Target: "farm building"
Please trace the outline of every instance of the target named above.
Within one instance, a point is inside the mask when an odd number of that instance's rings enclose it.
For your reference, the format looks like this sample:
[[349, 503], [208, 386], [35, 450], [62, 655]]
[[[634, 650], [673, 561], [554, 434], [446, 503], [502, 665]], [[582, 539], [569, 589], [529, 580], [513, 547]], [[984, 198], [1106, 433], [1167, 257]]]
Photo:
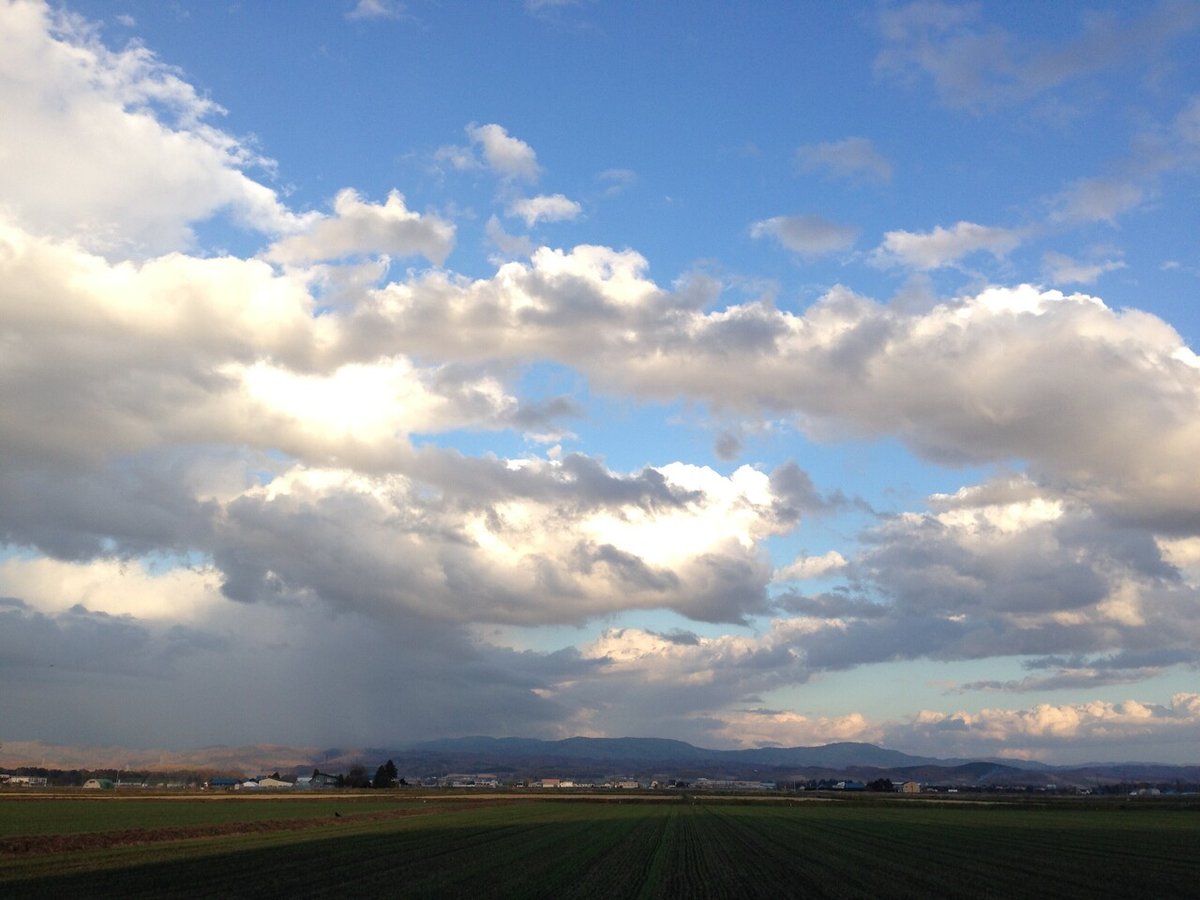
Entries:
[[111, 779], [95, 778], [87, 780], [83, 785], [83, 789], [98, 789], [109, 790], [115, 787], [114, 783]]
[[902, 784], [898, 790], [902, 793], [921, 793], [921, 785], [917, 782], [909, 781]]

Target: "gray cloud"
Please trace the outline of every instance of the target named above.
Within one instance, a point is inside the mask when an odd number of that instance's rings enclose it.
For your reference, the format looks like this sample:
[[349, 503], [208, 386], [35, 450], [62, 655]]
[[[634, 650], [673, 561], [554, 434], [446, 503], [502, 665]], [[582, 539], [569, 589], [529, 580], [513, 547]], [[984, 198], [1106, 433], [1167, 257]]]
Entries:
[[820, 215], [779, 216], [756, 222], [750, 228], [751, 237], [772, 237], [784, 247], [804, 257], [817, 257], [849, 249], [855, 243], [860, 229], [831, 222]]
[[[436, 269], [390, 276], [381, 256], [423, 256], [438, 267], [454, 247], [454, 225], [391, 194], [379, 205], [342, 191], [331, 214], [295, 215], [244, 171], [260, 161], [247, 144], [204, 123], [218, 110], [141, 47], [111, 53], [66, 17], [23, 3], [15, 55], [0, 62], [0, 104], [18, 125], [1, 135], [0, 294], [0, 538], [10, 551], [0, 564], [0, 654], [6, 683], [36, 686], [5, 702], [5, 728], [34, 730], [52, 704], [60, 739], [206, 741], [216, 725], [230, 741], [271, 731], [284, 740], [386, 741], [398, 733], [558, 733], [567, 728], [742, 740], [731, 727], [811, 729], [761, 705], [767, 693], [827, 672], [891, 660], [1032, 656], [1028, 678], [965, 686], [1012, 691], [1114, 684], [1197, 663], [1195, 558], [1184, 538], [1200, 535], [1199, 364], [1176, 331], [1152, 315], [1029, 287], [994, 288], [940, 302], [928, 292], [887, 306], [837, 286], [800, 311], [726, 297], [716, 279], [698, 274], [661, 288], [638, 253], [588, 245], [558, 251], [488, 228], [502, 252], [527, 257], [472, 276]], [[808, 517], [863, 503], [821, 488], [796, 463], [726, 472], [666, 461], [625, 473], [582, 453], [506, 459], [437, 448], [465, 431], [520, 429], [535, 441], [562, 435], [561, 421], [583, 413], [571, 396], [519, 397], [526, 372], [548, 363], [593, 392], [677, 404], [751, 434], [780, 425], [819, 440], [896, 439], [926, 461], [1020, 470], [879, 520], [848, 547], [775, 569], [766, 548]], [[1101, 16], [1067, 47], [1026, 49], [980, 23], [973, 8], [926, 4], [885, 10], [887, 72], [931, 78], [948, 103], [977, 109], [1041, 95], [1170, 43], [1197, 15], [1170, 3], [1125, 21]], [[1196, 164], [1200, 102], [1189, 97], [1170, 124], [1144, 130], [1126, 163], [1068, 185], [1047, 204], [1059, 224], [1113, 221], [1157, 194], [1162, 174]], [[531, 146], [491, 124], [467, 128], [470, 145], [438, 151], [446, 165], [493, 172], [501, 181], [497, 199], [535, 223], [572, 214], [569, 200], [515, 205], [515, 182], [535, 182], [542, 172]], [[958, 265], [975, 252], [1003, 259], [1034, 232], [964, 223], [923, 233], [888, 231], [875, 258], [926, 271]], [[535, 626], [605, 622], [628, 610], [666, 610], [695, 621], [761, 628], [723, 636], [618, 628], [559, 654], [508, 649]], [[808, 258], [851, 250], [858, 232], [816, 215], [758, 221], [751, 231]], [[986, 746], [998, 734], [1041, 734], [1038, 711], [1008, 710], [895, 728], [914, 742], [953, 732]], [[856, 138], [800, 148], [799, 166], [838, 177], [886, 181], [892, 169], [868, 140]], [[274, 241], [257, 259], [154, 252], [187, 249], [195, 222], [228, 215]], [[1139, 711], [1059, 709], [1049, 718], [1131, 729]], [[1190, 735], [1196, 717], [1186, 697], [1143, 718]], [[1093, 268], [1049, 256], [1060, 280], [1085, 280]], [[841, 582], [812, 595], [779, 586], [814, 576]], [[820, 727], [859, 738], [875, 727], [851, 717]], [[717, 437], [719, 456], [737, 456], [742, 440], [730, 430]], [[25, 90], [35, 72], [57, 104]], [[1133, 26], [1128, 49], [1114, 47], [1120, 27]], [[628, 186], [629, 172], [609, 171], [602, 181]]]
[[875, 147], [869, 139], [861, 137], [850, 137], [840, 140], [801, 146], [796, 151], [797, 166], [804, 172], [824, 172], [833, 177], [887, 183], [892, 179], [892, 165]]
[[922, 76], [929, 78], [942, 101], [953, 107], [978, 109], [1021, 102], [1099, 73], [1156, 63], [1178, 39], [1200, 27], [1200, 14], [1192, 4], [1167, 0], [1124, 18], [1114, 14], [1086, 16], [1076, 36], [1051, 44], [1015, 34], [982, 21], [979, 6], [938, 2], [915, 2], [883, 9], [877, 20], [885, 43], [875, 63], [877, 73], [911, 82]]
[[[217, 610], [203, 628], [161, 627], [128, 617], [111, 617], [78, 608], [53, 616], [19, 610], [0, 613], [0, 668], [9, 687], [28, 686], [33, 690], [11, 691], [5, 698], [5, 734], [39, 733], [48, 741], [172, 747], [202, 746], [218, 734], [233, 742], [259, 742], [265, 732], [277, 741], [322, 746], [351, 744], [385, 746], [407, 734], [457, 735], [468, 720], [485, 733], [557, 736], [556, 727], [570, 711], [535, 692], [560, 680], [584, 677], [597, 665], [570, 651], [554, 654], [521, 653], [470, 641], [462, 631], [401, 616], [385, 622], [344, 615], [334, 619], [316, 608], [300, 606], [284, 610]], [[61, 713], [48, 721], [48, 707]]]
[[[426, 453], [416, 468], [428, 479], [419, 484], [393, 478], [382, 491], [368, 490], [347, 475], [313, 480], [297, 472], [288, 488], [245, 494], [226, 506], [214, 541], [213, 558], [224, 575], [223, 593], [235, 601], [295, 604], [318, 598], [338, 608], [386, 616], [391, 609], [434, 620], [536, 624], [579, 621], [625, 608], [670, 608], [704, 621], [737, 621], [766, 609], [770, 568], [756, 550], [716, 532], [694, 548], [653, 547], [623, 537], [623, 546], [597, 539], [598, 534], [622, 534], [622, 522], [634, 516], [650, 521], [701, 514], [716, 501], [706, 492], [681, 488], [655, 469], [626, 477], [611, 474], [592, 460], [572, 455], [557, 464], [530, 464], [513, 469], [499, 461], [471, 460], [444, 453]], [[767, 504], [757, 514], [764, 534], [788, 526], [793, 517]]]

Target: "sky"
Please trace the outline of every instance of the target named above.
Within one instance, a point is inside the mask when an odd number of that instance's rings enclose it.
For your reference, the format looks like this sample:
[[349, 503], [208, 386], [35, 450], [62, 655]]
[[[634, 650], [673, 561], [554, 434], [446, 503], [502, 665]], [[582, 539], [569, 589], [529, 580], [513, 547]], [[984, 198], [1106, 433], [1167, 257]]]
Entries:
[[299, 0], [277, 3], [171, 0], [0, 1], [0, 740], [180, 749], [216, 745], [388, 746], [445, 736], [659, 736], [717, 748], [865, 741], [936, 757], [1006, 756], [1057, 763], [1134, 760], [1200, 764], [1200, 4], [1193, 2], [638, 3], [597, 0]]

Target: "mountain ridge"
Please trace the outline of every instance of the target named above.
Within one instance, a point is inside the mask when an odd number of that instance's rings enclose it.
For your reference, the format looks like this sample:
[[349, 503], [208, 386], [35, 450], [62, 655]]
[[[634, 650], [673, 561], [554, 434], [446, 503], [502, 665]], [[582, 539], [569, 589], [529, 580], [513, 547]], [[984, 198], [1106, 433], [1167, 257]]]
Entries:
[[643, 737], [601, 738], [578, 736], [559, 740], [475, 735], [372, 747], [298, 747], [272, 743], [238, 747], [214, 745], [189, 751], [139, 750], [117, 747], [75, 747], [34, 742], [6, 742], [0, 750], [0, 769], [27, 766], [65, 769], [115, 767], [147, 770], [190, 768], [257, 773], [283, 770], [305, 775], [315, 769], [343, 773], [353, 766], [374, 767], [391, 758], [404, 775], [427, 778], [453, 773], [496, 773], [512, 778], [569, 777], [597, 779], [620, 774], [643, 777], [663, 775], [685, 779], [701, 777], [772, 781], [839, 779], [873, 780], [881, 778], [972, 786], [1025, 785], [1091, 785], [1143, 782], [1200, 784], [1200, 765], [1186, 766], [1157, 763], [1127, 762], [1056, 765], [1005, 758], [944, 758], [919, 756], [863, 742], [834, 742], [818, 746], [772, 747], [715, 750], [672, 739]]

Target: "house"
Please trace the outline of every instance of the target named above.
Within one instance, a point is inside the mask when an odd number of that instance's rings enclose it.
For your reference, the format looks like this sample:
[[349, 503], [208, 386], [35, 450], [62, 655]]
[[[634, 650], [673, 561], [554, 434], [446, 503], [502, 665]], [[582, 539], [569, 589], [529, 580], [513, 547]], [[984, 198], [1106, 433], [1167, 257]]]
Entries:
[[309, 786], [315, 789], [320, 789], [335, 788], [341, 786], [341, 780], [340, 776], [324, 773], [314, 770]]
[[909, 794], [921, 793], [921, 785], [917, 782], [909, 781], [901, 784], [898, 792]]

